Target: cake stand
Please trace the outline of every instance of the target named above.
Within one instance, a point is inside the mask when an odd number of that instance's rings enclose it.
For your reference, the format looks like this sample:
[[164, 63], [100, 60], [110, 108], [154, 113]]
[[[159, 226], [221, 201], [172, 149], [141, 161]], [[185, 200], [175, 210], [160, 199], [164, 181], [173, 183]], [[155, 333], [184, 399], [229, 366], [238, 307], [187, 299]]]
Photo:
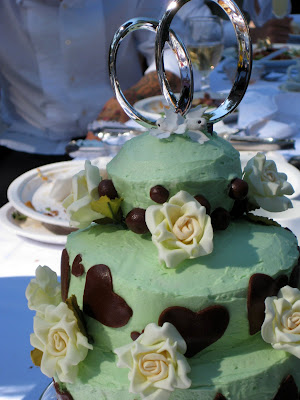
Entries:
[[39, 400], [57, 400], [56, 392], [54, 387], [54, 383], [52, 382], [51, 382], [44, 391], [41, 396]]

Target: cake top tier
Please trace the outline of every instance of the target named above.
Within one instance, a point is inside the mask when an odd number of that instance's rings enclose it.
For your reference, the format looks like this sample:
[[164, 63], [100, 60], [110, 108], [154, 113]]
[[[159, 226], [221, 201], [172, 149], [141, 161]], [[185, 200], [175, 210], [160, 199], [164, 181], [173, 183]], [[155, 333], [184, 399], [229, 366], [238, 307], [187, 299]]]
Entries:
[[214, 134], [210, 136], [209, 140], [201, 144], [191, 140], [187, 135], [172, 135], [166, 139], [158, 139], [147, 132], [129, 141], [128, 141], [117, 155], [107, 166], [108, 174], [112, 179], [119, 196], [123, 198], [123, 211], [125, 215], [134, 208], [146, 208], [156, 203], [150, 198], [150, 189], [158, 185], [162, 186], [169, 191], [170, 197], [183, 190], [193, 195], [204, 195], [211, 204], [212, 210], [218, 207], [222, 207], [228, 210], [232, 209], [233, 201], [229, 196], [229, 189], [231, 181], [242, 176], [239, 153], [226, 141]]

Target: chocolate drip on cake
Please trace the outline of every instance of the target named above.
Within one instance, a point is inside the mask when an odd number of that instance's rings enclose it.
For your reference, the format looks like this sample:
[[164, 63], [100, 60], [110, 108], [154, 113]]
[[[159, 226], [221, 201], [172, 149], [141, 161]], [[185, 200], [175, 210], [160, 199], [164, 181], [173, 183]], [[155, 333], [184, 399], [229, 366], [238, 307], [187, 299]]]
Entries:
[[70, 280], [70, 272], [69, 257], [68, 253], [66, 249], [65, 248], [62, 252], [61, 261], [61, 292], [62, 300], [65, 302], [68, 297], [68, 293]]
[[272, 400], [298, 400], [298, 389], [296, 384], [292, 375], [288, 375], [282, 382], [275, 396]]
[[224, 397], [221, 393], [217, 393], [217, 394], [214, 399], [215, 400], [227, 400], [225, 396]]
[[54, 384], [54, 386], [57, 396], [57, 400], [73, 400], [73, 398], [70, 393], [66, 390], [62, 391], [60, 388], [58, 383], [53, 380]]

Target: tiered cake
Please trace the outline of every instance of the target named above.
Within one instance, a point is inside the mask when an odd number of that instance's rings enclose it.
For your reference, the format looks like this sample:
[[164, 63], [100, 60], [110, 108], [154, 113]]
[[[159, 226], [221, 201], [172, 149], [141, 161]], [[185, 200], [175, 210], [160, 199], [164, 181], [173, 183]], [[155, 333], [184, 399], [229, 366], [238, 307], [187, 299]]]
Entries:
[[[62, 256], [62, 298], [74, 312], [75, 296], [79, 307], [75, 314], [84, 324], [85, 352], [82, 360], [69, 353], [70, 359], [65, 366], [63, 356], [54, 374], [57, 390], [69, 398], [78, 399], [203, 399], [254, 400], [293, 399], [298, 397], [274, 397], [283, 385], [295, 392], [300, 384], [299, 359], [300, 292], [293, 288], [298, 286], [299, 254], [295, 235], [272, 222], [243, 213], [249, 206], [251, 198], [242, 175], [238, 152], [227, 142], [215, 135], [206, 134], [209, 140], [202, 144], [192, 141], [188, 135], [171, 135], [165, 139], [155, 137], [149, 132], [129, 141], [106, 168], [111, 180], [101, 180], [94, 167], [87, 162], [86, 169], [74, 178], [73, 187], [82, 185], [81, 198], [75, 199], [73, 190], [70, 216], [77, 217], [88, 203], [98, 214], [97, 223], [71, 234]], [[43, 366], [45, 344], [36, 343], [39, 335], [39, 319], [44, 330], [46, 304], [37, 313], [32, 344], [41, 351], [42, 371], [48, 373]], [[273, 304], [275, 297], [286, 295], [287, 299], [271, 322], [265, 319], [265, 299]], [[265, 183], [263, 175], [269, 175], [269, 187], [276, 184], [282, 187], [288, 183], [266, 169], [261, 176], [260, 186]], [[59, 332], [53, 340], [65, 348], [69, 342]], [[69, 363], [76, 365], [76, 376], [66, 377]], [[157, 343], [163, 346], [164, 359], [156, 358]], [[265, 198], [271, 202], [285, 197], [267, 194]], [[117, 209], [119, 204], [127, 218], [123, 219]], [[141, 358], [149, 354], [151, 359], [142, 364]], [[265, 324], [265, 341], [261, 334], [261, 325]], [[277, 308], [271, 304], [269, 314]], [[253, 162], [265, 156], [257, 155]], [[275, 336], [279, 343], [272, 343]], [[63, 324], [58, 331], [65, 330]], [[283, 295], [278, 291], [283, 287]]]
[[[63, 201], [72, 226], [80, 229], [70, 235], [62, 255], [60, 287], [56, 274], [47, 267], [39, 267], [26, 292], [29, 308], [35, 310], [32, 359], [42, 372], [53, 379], [58, 398], [65, 400], [286, 400], [298, 400], [300, 384], [300, 298], [299, 282], [300, 268], [297, 240], [293, 233], [271, 220], [255, 216], [252, 211], [261, 207], [272, 212], [284, 210], [293, 205], [287, 196], [294, 193], [284, 174], [278, 172], [275, 163], [261, 153], [252, 158], [242, 172], [238, 152], [227, 142], [207, 128], [206, 121], [212, 114], [203, 114], [203, 109], [198, 108], [185, 116], [166, 110], [166, 117], [157, 121], [157, 126], [126, 143], [119, 153], [107, 166], [108, 179], [102, 179], [98, 168], [87, 161], [84, 169], [72, 178], [72, 193]], [[243, 94], [240, 83], [246, 80], [239, 60], [238, 97]], [[241, 24], [241, 35], [247, 31], [237, 17], [235, 25]], [[223, 104], [225, 112], [233, 100]], [[234, 3], [229, 10], [232, 14], [235, 9]]]

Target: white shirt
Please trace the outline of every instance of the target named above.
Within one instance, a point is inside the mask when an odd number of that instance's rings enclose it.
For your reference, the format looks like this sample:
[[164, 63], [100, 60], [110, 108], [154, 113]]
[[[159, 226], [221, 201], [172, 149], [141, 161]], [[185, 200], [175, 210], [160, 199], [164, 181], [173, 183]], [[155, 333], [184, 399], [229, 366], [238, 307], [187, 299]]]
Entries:
[[[87, 124], [95, 119], [107, 100], [114, 95], [109, 80], [108, 65], [108, 49], [113, 36], [119, 26], [133, 17], [142, 16], [158, 19], [165, 10], [169, 0], [62, 0], [0, 0], [0, 78], [2, 119], [9, 127], [0, 134], [0, 144], [21, 151], [45, 154], [63, 154], [67, 142], [72, 138], [85, 135]], [[154, 33], [140, 30], [129, 35], [120, 45], [117, 66], [118, 76], [123, 90], [135, 84], [142, 76], [139, 60], [138, 51], [142, 52], [150, 65], [154, 58]], [[174, 72], [178, 72], [174, 56], [165, 68]]]
[[[258, 2], [260, 9], [259, 13], [256, 12], [255, 7], [255, 1], [253, 0], [244, 0], [243, 3], [243, 9], [248, 12], [251, 18], [255, 25], [259, 27], [263, 25], [269, 20], [275, 17], [273, 14], [272, 7], [272, 0], [258, 0]], [[289, 1], [288, 12], [289, 14], [291, 11], [291, 1]]]

